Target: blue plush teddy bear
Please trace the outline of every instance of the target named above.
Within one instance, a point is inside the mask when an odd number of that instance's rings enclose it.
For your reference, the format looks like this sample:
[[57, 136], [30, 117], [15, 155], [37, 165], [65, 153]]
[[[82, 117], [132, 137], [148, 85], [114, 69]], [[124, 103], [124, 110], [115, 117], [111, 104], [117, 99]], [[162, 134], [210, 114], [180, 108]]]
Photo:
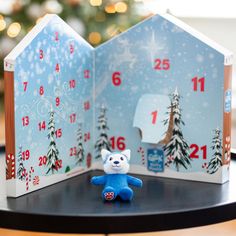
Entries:
[[95, 185], [105, 185], [102, 194], [103, 199], [109, 201], [114, 200], [118, 195], [123, 200], [128, 201], [132, 199], [133, 195], [133, 190], [127, 185], [129, 184], [138, 187], [142, 187], [142, 182], [140, 179], [127, 175], [129, 170], [130, 150], [126, 150], [120, 153], [112, 153], [104, 149], [102, 149], [101, 153], [103, 161], [104, 170], [106, 174], [102, 176], [96, 176], [91, 179], [91, 183]]

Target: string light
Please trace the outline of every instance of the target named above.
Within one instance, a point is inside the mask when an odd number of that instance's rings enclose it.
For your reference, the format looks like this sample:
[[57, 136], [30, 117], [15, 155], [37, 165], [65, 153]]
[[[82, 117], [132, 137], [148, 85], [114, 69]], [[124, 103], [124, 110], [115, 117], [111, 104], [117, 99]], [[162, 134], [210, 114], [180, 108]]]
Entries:
[[89, 38], [88, 38], [90, 43], [93, 44], [99, 44], [101, 41], [101, 34], [98, 32], [92, 32], [89, 34]]
[[52, 13], [59, 14], [61, 13], [63, 9], [60, 3], [56, 0], [49, 0], [45, 2], [45, 8], [48, 13]]
[[106, 4], [105, 10], [107, 13], [112, 14], [116, 12], [115, 5], [111, 4], [107, 5]]
[[102, 0], [90, 0], [90, 4], [93, 6], [101, 6], [102, 4]]
[[6, 27], [6, 23], [3, 17], [1, 18], [0, 16], [0, 31], [3, 31]]
[[17, 36], [20, 32], [21, 30], [21, 26], [18, 22], [14, 22], [13, 24], [12, 22], [8, 28], [7, 33], [9, 37], [13, 38]]
[[127, 11], [127, 7], [128, 8], [126, 3], [122, 2], [117, 2], [115, 5], [115, 10], [119, 13], [124, 13]]

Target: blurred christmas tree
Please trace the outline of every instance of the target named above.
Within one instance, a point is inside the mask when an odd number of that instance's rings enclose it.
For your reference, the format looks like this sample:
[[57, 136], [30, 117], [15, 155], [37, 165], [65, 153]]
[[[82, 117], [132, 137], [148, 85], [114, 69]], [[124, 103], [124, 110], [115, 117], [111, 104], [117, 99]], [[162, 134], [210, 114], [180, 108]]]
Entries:
[[[5, 1], [5, 0], [1, 3], [7, 5], [7, 11], [3, 12], [0, 12], [0, 65], [3, 69], [3, 59], [9, 52], [38, 21], [47, 13], [54, 13], [59, 15], [63, 19], [82, 36], [93, 45], [95, 46], [113, 37], [145, 18], [145, 15], [140, 15], [137, 10], [142, 3], [142, 0], [43, 0], [19, 0]], [[1, 68], [0, 77], [0, 100], [3, 96], [3, 71]]]

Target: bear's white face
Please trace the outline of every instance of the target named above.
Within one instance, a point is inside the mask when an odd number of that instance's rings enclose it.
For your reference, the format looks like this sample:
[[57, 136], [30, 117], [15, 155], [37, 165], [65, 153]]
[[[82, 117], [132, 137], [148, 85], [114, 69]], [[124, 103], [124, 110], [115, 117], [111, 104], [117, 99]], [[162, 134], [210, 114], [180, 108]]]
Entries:
[[101, 153], [103, 161], [104, 171], [107, 174], [124, 174], [128, 173], [129, 169], [130, 151], [131, 150], [126, 150], [120, 153], [112, 153], [104, 149], [102, 149]]

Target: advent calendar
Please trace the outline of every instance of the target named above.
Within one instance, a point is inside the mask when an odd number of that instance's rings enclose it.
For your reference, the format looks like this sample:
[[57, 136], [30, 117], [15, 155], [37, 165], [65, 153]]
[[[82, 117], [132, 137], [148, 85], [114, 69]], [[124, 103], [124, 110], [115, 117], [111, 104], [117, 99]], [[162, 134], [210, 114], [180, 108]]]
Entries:
[[232, 53], [207, 38], [172, 16], [166, 14], [153, 16], [98, 47], [94, 48], [90, 45], [56, 15], [46, 15], [25, 37], [4, 60], [5, 80], [6, 142], [6, 164], [7, 192], [8, 196], [16, 197], [66, 179], [93, 169], [102, 169], [101, 149], [105, 148], [111, 151], [131, 149], [131, 172], [140, 174], [219, 183], [228, 181], [230, 156], [230, 138]]

